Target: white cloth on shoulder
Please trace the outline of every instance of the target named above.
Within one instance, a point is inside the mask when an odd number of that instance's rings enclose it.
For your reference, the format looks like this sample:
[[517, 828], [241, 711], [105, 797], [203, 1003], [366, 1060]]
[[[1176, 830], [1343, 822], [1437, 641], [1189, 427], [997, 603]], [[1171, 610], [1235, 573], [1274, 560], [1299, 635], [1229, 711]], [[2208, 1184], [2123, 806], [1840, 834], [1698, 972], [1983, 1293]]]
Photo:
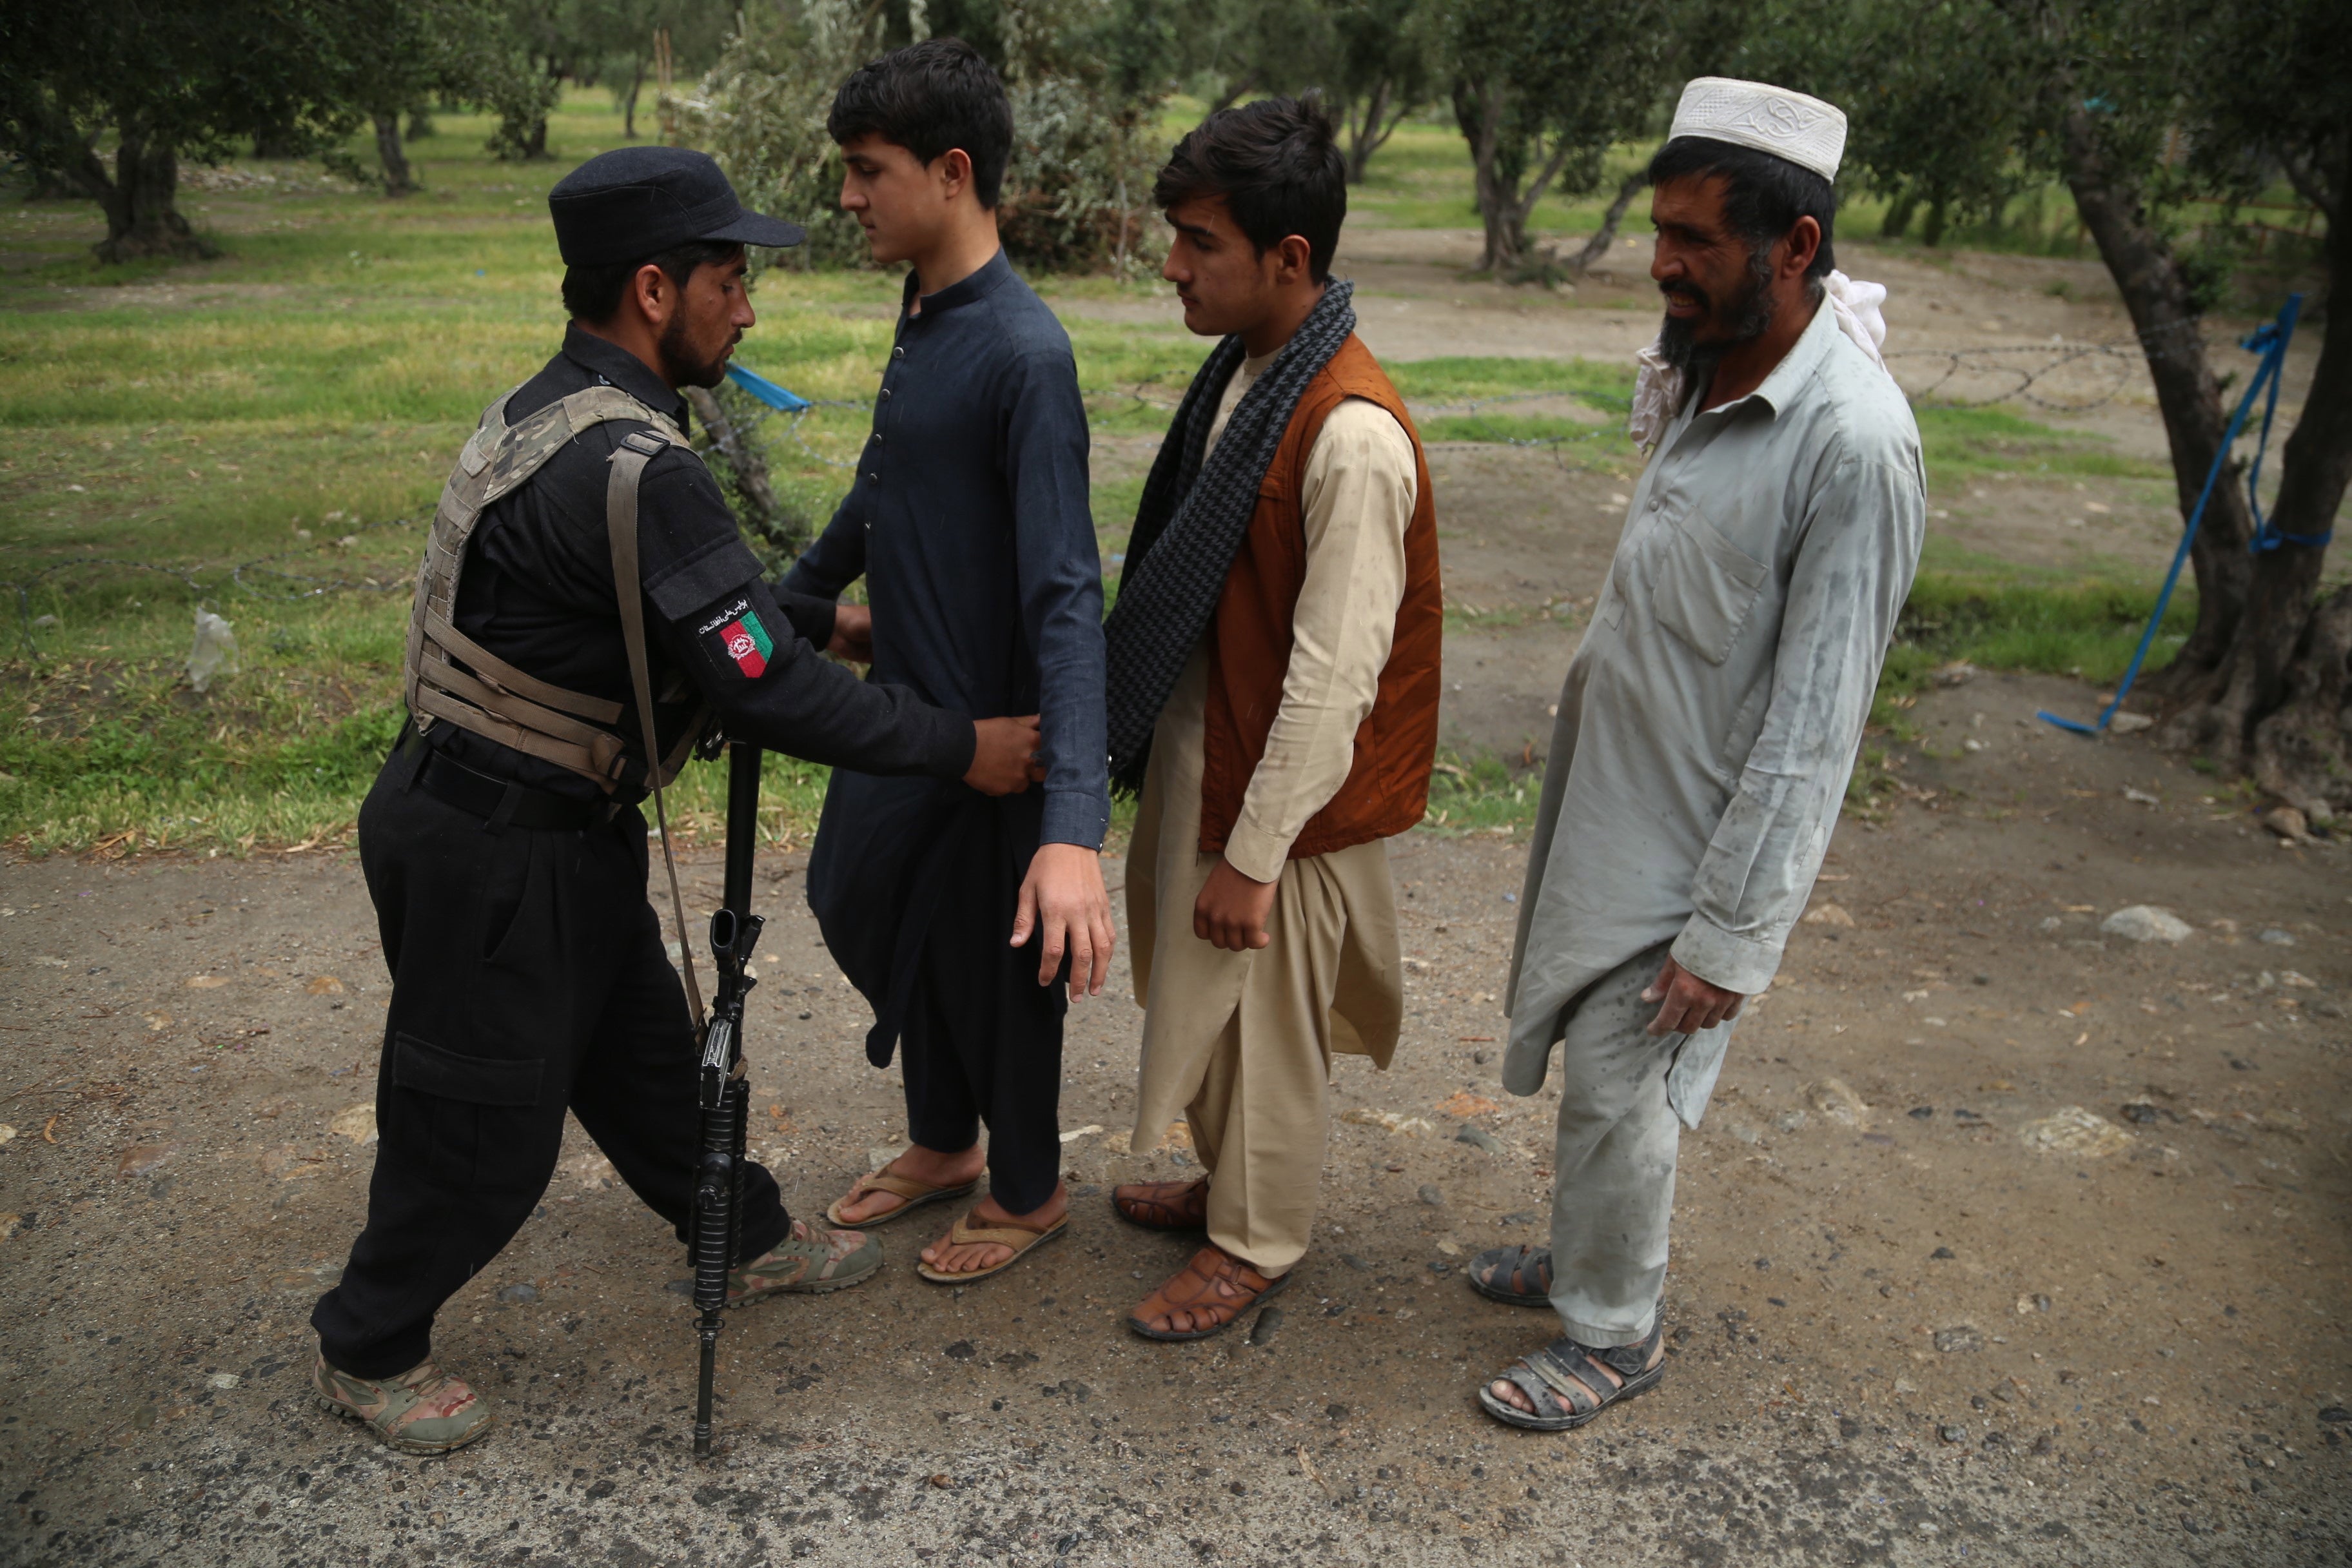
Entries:
[[[1666, 361], [1662, 336], [1637, 353], [1637, 374], [1627, 430], [1644, 451], [1656, 445], [1680, 409], [1686, 390], [1684, 374]], [[1853, 280], [1841, 271], [1832, 270], [1825, 281], [1825, 295], [1840, 331], [1856, 344], [1882, 370], [1887, 369], [1881, 351], [1888, 330], [1880, 308], [1889, 293], [1883, 284]]]

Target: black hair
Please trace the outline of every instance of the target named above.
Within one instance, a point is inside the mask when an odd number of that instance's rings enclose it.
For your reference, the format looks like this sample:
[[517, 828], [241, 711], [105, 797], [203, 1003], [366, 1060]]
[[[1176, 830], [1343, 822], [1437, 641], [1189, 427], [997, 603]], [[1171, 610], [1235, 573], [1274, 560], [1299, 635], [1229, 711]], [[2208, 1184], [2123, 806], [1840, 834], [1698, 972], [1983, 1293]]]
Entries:
[[562, 299], [572, 319], [597, 324], [610, 321], [619, 309], [625, 291], [640, 268], [649, 264], [657, 266], [681, 291], [686, 289], [695, 272], [702, 266], [730, 262], [743, 253], [743, 245], [734, 241], [693, 240], [648, 258], [620, 264], [567, 268], [562, 285]]
[[[1727, 223], [1748, 241], [1753, 257], [1769, 251], [1773, 243], [1786, 237], [1800, 217], [1811, 216], [1821, 228], [1821, 245], [1805, 275], [1810, 281], [1825, 278], [1834, 266], [1832, 241], [1835, 195], [1830, 182], [1815, 172], [1770, 153], [1705, 137], [1685, 136], [1669, 140], [1651, 161], [1648, 178], [1654, 188], [1673, 180], [1717, 175], [1726, 181], [1725, 213]], [[1809, 291], [1818, 297], [1820, 286], [1816, 281]]]
[[996, 72], [975, 48], [958, 37], [935, 37], [892, 52], [855, 70], [839, 88], [826, 121], [827, 132], [838, 145], [869, 133], [908, 150], [927, 167], [951, 149], [961, 148], [971, 162], [973, 190], [983, 208], [996, 207], [1014, 132], [1010, 100]]
[[1152, 201], [1165, 212], [1186, 201], [1222, 195], [1240, 229], [1261, 256], [1291, 234], [1308, 241], [1310, 277], [1318, 283], [1327, 279], [1347, 208], [1346, 169], [1330, 118], [1316, 93], [1297, 99], [1276, 97], [1214, 112], [1180, 141], [1154, 181]]

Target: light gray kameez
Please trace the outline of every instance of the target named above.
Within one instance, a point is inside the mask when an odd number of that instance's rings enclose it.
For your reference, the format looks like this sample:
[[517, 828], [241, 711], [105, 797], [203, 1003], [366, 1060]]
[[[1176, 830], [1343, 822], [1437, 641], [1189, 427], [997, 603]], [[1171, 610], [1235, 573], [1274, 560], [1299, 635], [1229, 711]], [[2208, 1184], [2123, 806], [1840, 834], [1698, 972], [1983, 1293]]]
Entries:
[[[1555, 1042], [1577, 1054], [1601, 1019], [1576, 1020], [1580, 1007], [1611, 992], [1606, 1035], [1640, 1030], [1654, 1008], [1628, 1007], [1604, 980], [1639, 956], [1654, 969], [1666, 951], [1700, 979], [1749, 995], [1769, 984], [1825, 854], [1883, 660], [1918, 560], [1925, 525], [1924, 474], [1916, 424], [1897, 384], [1838, 330], [1827, 305], [1755, 393], [1703, 413], [1704, 388], [1675, 416], [1641, 479], [1605, 585], [1565, 679], [1519, 910], [1504, 1087], [1522, 1096], [1541, 1089]], [[1555, 1302], [1572, 1338], [1598, 1348], [1637, 1342], [1648, 1333], [1664, 1265], [1668, 1202], [1595, 1201], [1636, 1175], [1605, 1169], [1620, 1146], [1653, 1168], [1634, 1184], [1655, 1184], [1660, 1151], [1670, 1195], [1675, 1121], [1696, 1128], [1722, 1065], [1732, 1025], [1697, 1035], [1616, 1043], [1593, 1060], [1565, 1064], [1554, 1225]], [[1664, 1094], [1614, 1081], [1654, 1075], [1664, 1063]], [[1602, 1139], [1596, 1122], [1658, 1120]]]

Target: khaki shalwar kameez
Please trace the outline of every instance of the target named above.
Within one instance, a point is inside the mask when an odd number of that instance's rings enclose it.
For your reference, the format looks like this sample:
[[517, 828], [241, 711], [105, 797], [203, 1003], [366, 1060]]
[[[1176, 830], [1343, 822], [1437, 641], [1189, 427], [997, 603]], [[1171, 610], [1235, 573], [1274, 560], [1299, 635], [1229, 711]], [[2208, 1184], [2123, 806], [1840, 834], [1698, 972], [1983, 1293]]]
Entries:
[[[1389, 655], [1406, 583], [1405, 533], [1417, 501], [1414, 449], [1397, 420], [1370, 402], [1350, 397], [1331, 412], [1308, 453], [1303, 502], [1308, 556], [1278, 714], [1222, 858], [1256, 881], [1279, 881], [1264, 950], [1223, 952], [1193, 934], [1192, 907], [1220, 856], [1199, 853], [1208, 649], [1197, 647], [1159, 719], [1128, 862], [1126, 893], [1137, 998], [1146, 1008], [1135, 1149], [1153, 1147], [1181, 1110], [1210, 1182], [1208, 1239], [1270, 1277], [1285, 1273], [1307, 1248], [1326, 1141], [1325, 1091], [1334, 1054], [1365, 1054], [1384, 1069], [1392, 1056], [1402, 1019], [1401, 960], [1386, 844], [1377, 840], [1314, 858], [1286, 858], [1302, 828], [1341, 788]], [[1245, 360], [1225, 390], [1207, 443], [1212, 451], [1240, 396], [1274, 359]]]

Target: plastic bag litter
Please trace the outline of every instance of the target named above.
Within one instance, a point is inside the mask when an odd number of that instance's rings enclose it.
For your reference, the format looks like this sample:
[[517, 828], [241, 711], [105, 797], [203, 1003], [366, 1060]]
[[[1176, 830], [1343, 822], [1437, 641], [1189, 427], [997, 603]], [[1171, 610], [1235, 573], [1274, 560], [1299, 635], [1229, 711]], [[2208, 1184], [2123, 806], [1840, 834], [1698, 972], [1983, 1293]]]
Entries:
[[215, 614], [201, 609], [195, 611], [194, 645], [186, 665], [190, 685], [198, 693], [205, 693], [215, 676], [238, 674], [240, 667], [237, 645], [230, 623]]

